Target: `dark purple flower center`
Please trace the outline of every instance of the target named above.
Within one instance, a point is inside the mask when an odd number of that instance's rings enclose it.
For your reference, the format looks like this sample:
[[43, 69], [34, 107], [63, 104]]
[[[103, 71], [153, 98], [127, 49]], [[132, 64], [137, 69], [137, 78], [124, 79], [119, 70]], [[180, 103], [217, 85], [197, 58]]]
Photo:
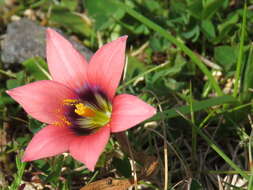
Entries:
[[71, 130], [72, 130], [78, 135], [87, 135], [95, 133], [99, 129], [109, 123], [111, 117], [112, 109], [112, 105], [106, 94], [102, 90], [97, 87], [85, 87], [77, 92], [79, 96], [77, 99], [68, 99], [64, 100], [64, 106], [67, 108], [65, 113], [65, 117]]

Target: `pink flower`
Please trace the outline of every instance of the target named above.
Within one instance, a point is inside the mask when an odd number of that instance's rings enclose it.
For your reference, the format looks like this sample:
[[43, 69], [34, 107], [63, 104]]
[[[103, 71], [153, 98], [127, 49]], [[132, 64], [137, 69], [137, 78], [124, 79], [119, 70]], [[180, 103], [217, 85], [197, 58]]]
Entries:
[[155, 114], [156, 110], [135, 96], [127, 94], [115, 95], [115, 92], [120, 80], [124, 65], [125, 49], [127, 36], [121, 37], [114, 41], [105, 45], [98, 50], [91, 59], [89, 65], [81, 54], [75, 50], [69, 42], [52, 29], [47, 29], [47, 46], [46, 51], [49, 70], [53, 80], [45, 80], [35, 82], [7, 91], [10, 96], [23, 106], [24, 110], [33, 117], [40, 121], [49, 124], [34, 136], [26, 149], [22, 161], [30, 161], [52, 156], [68, 151], [77, 160], [85, 164], [89, 170], [93, 171], [96, 163], [107, 143], [111, 133], [120, 132], [128, 129], [134, 126]]

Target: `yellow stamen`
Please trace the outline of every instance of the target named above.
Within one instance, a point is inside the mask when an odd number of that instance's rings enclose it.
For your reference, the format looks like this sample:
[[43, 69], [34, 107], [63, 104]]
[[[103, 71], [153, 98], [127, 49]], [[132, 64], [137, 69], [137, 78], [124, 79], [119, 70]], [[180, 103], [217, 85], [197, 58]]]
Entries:
[[65, 105], [74, 105], [79, 102], [79, 100], [73, 99], [64, 99], [63, 102]]
[[71, 121], [70, 123], [65, 117], [63, 117], [61, 118], [64, 123], [69, 126], [71, 125]]
[[61, 121], [57, 121], [53, 123], [53, 125], [58, 126], [64, 126], [64, 124], [68, 126], [72, 125], [71, 124], [71, 122], [70, 122], [64, 117], [60, 117], [59, 120]]
[[75, 113], [76, 113], [81, 116], [88, 117], [92, 117], [96, 115], [94, 111], [90, 108], [86, 106], [82, 103], [77, 103], [79, 104], [75, 104], [76, 110], [75, 108]]

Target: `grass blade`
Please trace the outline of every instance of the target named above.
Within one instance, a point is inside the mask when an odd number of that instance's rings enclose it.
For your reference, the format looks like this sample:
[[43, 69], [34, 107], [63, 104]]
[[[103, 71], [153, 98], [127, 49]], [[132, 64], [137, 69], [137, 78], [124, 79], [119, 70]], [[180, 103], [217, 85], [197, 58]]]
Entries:
[[178, 113], [185, 114], [190, 114], [191, 112], [192, 111], [194, 112], [209, 108], [210, 107], [218, 105], [226, 104], [231, 103], [236, 101], [236, 99], [231, 96], [227, 95], [223, 96], [212, 98], [205, 100], [192, 103], [192, 109], [191, 108], [190, 106], [182, 106], [177, 108], [173, 108], [157, 114], [149, 120], [159, 120], [163, 118], [167, 118], [166, 119], [180, 116], [180, 114]]
[[224, 152], [211, 140], [208, 136], [203, 133], [203, 131], [196, 126], [194, 126], [194, 127], [199, 135], [204, 139], [211, 148], [223, 158], [226, 163], [230, 165], [230, 167], [231, 167], [235, 170], [243, 177], [248, 180], [249, 180], [249, 177], [246, 172], [245, 172], [238, 167]]
[[130, 15], [139, 21], [155, 31], [159, 33], [171, 42], [183, 50], [199, 68], [207, 77], [211, 84], [214, 89], [219, 96], [223, 95], [223, 93], [220, 87], [217, 82], [214, 78], [211, 73], [208, 69], [193, 51], [192, 51], [185, 45], [174, 37], [167, 31], [160, 26], [155, 23], [142, 15], [127, 5], [118, 1], [112, 0], [110, 1], [112, 1], [116, 4], [122, 9]]
[[241, 76], [241, 68], [243, 59], [244, 47], [245, 30], [246, 26], [246, 20], [247, 10], [247, 6], [245, 2], [244, 6], [243, 17], [243, 21], [241, 27], [240, 43], [239, 48], [239, 53], [237, 61], [236, 71], [235, 76], [235, 82], [233, 95], [235, 98], [238, 94], [240, 82]]

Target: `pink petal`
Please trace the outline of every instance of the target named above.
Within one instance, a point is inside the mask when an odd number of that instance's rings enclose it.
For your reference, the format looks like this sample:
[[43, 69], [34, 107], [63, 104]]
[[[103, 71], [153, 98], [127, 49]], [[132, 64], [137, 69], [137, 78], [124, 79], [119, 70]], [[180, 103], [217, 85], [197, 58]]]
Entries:
[[156, 113], [156, 109], [135, 96], [130, 95], [126, 94], [122, 94], [117, 96], [116, 96], [113, 101], [113, 109], [112, 116], [110, 124], [111, 130], [111, 132], [120, 132], [128, 129], [151, 117], [152, 116]]
[[28, 145], [28, 146], [25, 151], [22, 161], [30, 161], [52, 156], [68, 151], [70, 143], [75, 137], [74, 133], [68, 128], [64, 126], [58, 126], [48, 125], [37, 133], [32, 139]]
[[43, 81], [39, 81], [35, 82], [19, 87], [12, 89], [7, 91], [8, 94], [20, 104], [21, 104], [25, 111], [33, 117], [43, 122], [51, 124], [59, 120], [62, 114], [62, 107], [64, 99], [74, 98], [76, 96], [74, 92], [70, 89], [59, 83], [54, 81], [45, 80]]
[[107, 44], [102, 47], [95, 53], [91, 59], [89, 66], [88, 75], [88, 79], [90, 84], [97, 85], [103, 89], [107, 94], [110, 99], [112, 99], [115, 93], [115, 92], [120, 80], [124, 66], [125, 53], [125, 49], [127, 36], [123, 36], [112, 42]]
[[86, 83], [87, 73], [86, 75], [88, 65], [84, 57], [73, 47], [71, 43], [55, 31], [51, 29], [47, 29], [47, 45], [46, 49], [47, 59], [49, 70], [52, 76], [53, 80], [60, 82], [73, 89], [77, 89], [82, 87]]
[[77, 160], [85, 164], [87, 168], [91, 171], [94, 171], [95, 166], [98, 159], [100, 155], [104, 149], [109, 139], [110, 133], [110, 127], [106, 126], [102, 128], [97, 132], [91, 135], [87, 136], [81, 136], [77, 138], [71, 143], [70, 148], [70, 154]]

